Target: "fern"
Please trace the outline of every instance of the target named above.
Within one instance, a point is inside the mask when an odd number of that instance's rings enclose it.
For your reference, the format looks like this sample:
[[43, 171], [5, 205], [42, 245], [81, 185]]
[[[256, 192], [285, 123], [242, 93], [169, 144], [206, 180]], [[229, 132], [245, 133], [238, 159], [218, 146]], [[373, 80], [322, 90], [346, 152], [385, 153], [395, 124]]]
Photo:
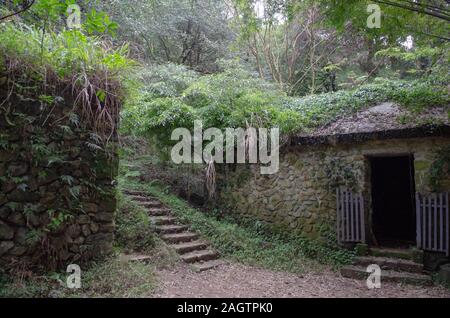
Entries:
[[74, 199], [78, 200], [79, 196], [81, 192], [81, 187], [79, 186], [74, 186], [69, 189], [69, 193], [71, 194]]
[[64, 175], [60, 177], [61, 180], [66, 183], [71, 187], [75, 180], [72, 176]]
[[88, 142], [85, 142], [85, 143], [90, 150], [94, 152], [98, 151], [102, 151], [103, 149], [102, 147], [96, 144]]

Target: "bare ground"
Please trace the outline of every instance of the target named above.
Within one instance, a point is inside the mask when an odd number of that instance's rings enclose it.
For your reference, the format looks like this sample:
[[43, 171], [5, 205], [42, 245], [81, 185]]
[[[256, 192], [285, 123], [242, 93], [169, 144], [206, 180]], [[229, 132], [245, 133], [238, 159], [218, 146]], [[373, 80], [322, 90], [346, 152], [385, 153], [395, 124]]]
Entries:
[[179, 298], [183, 297], [196, 298], [262, 298], [266, 297], [281, 298], [313, 298], [317, 297], [324, 298], [403, 298], [407, 297], [422, 298], [434, 297], [445, 298], [450, 298], [450, 290], [438, 286], [428, 287], [387, 283], [382, 283], [381, 289], [375, 290], [369, 290], [366, 286], [365, 281], [354, 280], [341, 277], [338, 273], [328, 270], [320, 273], [294, 274], [282, 272], [276, 272], [234, 263], [228, 263], [218, 268], [201, 273], [193, 272], [188, 265], [180, 263], [168, 269], [160, 269], [156, 271], [159, 283], [159, 287], [151, 297]]

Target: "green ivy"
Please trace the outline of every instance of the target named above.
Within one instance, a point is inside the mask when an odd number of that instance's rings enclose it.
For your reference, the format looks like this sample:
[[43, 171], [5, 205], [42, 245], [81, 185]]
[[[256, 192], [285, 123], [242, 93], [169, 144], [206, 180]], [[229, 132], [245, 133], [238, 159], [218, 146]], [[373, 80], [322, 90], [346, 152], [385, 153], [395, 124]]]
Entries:
[[437, 192], [441, 189], [442, 185], [441, 184], [442, 181], [450, 178], [450, 146], [442, 148], [435, 152], [434, 159], [432, 164], [429, 170], [429, 183], [432, 191]]
[[357, 172], [359, 168], [352, 162], [345, 162], [341, 159], [335, 157], [331, 157], [323, 162], [326, 179], [328, 183], [330, 191], [333, 191], [340, 186], [344, 186], [353, 190], [358, 190], [357, 188], [359, 184]]

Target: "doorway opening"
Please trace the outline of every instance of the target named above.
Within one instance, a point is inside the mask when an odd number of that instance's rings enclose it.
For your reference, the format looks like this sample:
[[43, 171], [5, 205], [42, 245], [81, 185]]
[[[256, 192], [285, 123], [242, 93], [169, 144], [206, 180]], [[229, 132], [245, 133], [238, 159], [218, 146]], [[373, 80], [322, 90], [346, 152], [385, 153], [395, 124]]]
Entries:
[[414, 167], [414, 159], [412, 155], [405, 155], [407, 156], [375, 157], [370, 159], [371, 167], [372, 199], [372, 228], [374, 243], [381, 246], [402, 248], [403, 247], [407, 248], [414, 244], [416, 239], [415, 196]]

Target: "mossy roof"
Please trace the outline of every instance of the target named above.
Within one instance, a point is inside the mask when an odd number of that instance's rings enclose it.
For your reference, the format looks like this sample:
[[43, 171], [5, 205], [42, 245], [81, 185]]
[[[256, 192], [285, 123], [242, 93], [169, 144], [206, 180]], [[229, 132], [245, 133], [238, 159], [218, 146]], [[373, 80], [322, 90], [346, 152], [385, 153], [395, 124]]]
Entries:
[[358, 142], [376, 139], [415, 138], [421, 137], [442, 136], [450, 137], [449, 106], [436, 107], [430, 108], [420, 113], [411, 112], [395, 103], [387, 102], [375, 106], [364, 109], [351, 115], [342, 117], [328, 124], [306, 133], [301, 134], [292, 139], [292, 143], [297, 145], [300, 144], [331, 144], [347, 142]]

